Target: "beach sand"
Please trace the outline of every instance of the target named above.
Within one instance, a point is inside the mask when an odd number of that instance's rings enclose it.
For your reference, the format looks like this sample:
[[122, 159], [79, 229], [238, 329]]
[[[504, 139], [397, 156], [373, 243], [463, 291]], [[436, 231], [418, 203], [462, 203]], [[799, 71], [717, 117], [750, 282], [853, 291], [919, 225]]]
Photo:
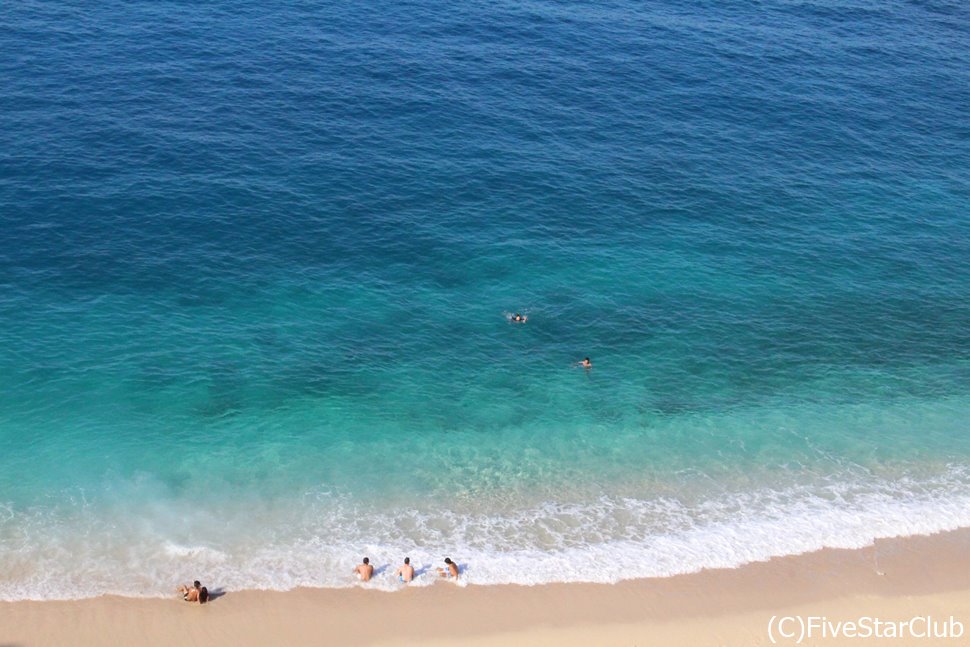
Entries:
[[[801, 644], [848, 645], [871, 642], [904, 645], [958, 643], [970, 640], [970, 528], [936, 535], [882, 540], [860, 550], [825, 550], [799, 556], [778, 558], [733, 569], [710, 570], [675, 577], [625, 581], [616, 585], [558, 584], [535, 586], [455, 586], [448, 582], [390, 593], [364, 589], [300, 589], [287, 592], [229, 591], [204, 607], [172, 600], [105, 597], [89, 600], [0, 603], [0, 647], [123, 645], [237, 646], [294, 645], [617, 645], [770, 645], [768, 626], [771, 616], [823, 616], [832, 622], [871, 617], [896, 622], [927, 615], [944, 622], [951, 617], [964, 624], [963, 640], [825, 638], [817, 634]], [[777, 644], [796, 644], [782, 639], [776, 628]], [[782, 629], [798, 630], [792, 619]]]

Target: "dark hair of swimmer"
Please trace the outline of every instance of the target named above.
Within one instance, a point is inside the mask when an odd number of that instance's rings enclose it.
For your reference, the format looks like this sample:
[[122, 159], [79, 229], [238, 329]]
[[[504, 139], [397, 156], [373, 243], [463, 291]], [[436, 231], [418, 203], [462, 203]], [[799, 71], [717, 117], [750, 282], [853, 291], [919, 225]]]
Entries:
[[364, 557], [363, 560], [363, 564], [365, 564], [365, 565], [369, 563], [369, 561], [368, 557]]
[[203, 604], [207, 602], [209, 595], [208, 591], [206, 587], [200, 587], [198, 599], [200, 604]]
[[410, 559], [409, 557], [405, 557], [404, 562], [404, 564], [408, 564], [410, 563]]

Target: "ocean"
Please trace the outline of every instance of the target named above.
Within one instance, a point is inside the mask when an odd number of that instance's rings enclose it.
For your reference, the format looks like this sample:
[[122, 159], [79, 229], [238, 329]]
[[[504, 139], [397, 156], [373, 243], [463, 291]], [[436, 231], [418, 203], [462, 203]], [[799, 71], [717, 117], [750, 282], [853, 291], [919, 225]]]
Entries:
[[408, 554], [426, 586], [446, 555], [461, 565], [466, 584], [594, 582], [661, 576], [970, 525], [970, 6], [960, 1], [768, 0], [761, 2], [449, 2], [21, 1], [0, 7], [0, 600], [165, 595], [192, 578], [221, 590], [356, 586], [350, 570], [366, 554], [378, 568], [372, 587], [395, 589], [391, 573]]

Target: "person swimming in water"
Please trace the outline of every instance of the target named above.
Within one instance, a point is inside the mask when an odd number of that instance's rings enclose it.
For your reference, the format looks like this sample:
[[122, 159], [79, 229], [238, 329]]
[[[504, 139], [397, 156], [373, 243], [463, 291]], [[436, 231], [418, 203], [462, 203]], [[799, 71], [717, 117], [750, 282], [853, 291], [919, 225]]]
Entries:
[[527, 316], [523, 315], [519, 313], [514, 313], [510, 318], [511, 323], [523, 323], [527, 322]]
[[585, 357], [584, 359], [576, 363], [577, 366], [581, 366], [586, 369], [590, 369], [592, 366], [591, 362], [589, 358], [590, 357]]

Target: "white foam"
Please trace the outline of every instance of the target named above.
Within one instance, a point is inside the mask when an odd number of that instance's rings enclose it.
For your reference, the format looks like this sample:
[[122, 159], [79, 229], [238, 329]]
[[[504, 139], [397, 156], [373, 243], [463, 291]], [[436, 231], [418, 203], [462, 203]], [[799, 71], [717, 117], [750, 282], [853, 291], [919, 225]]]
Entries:
[[448, 555], [463, 567], [463, 584], [539, 584], [553, 582], [614, 582], [630, 578], [669, 576], [709, 568], [729, 568], [779, 555], [796, 554], [827, 547], [860, 548], [884, 537], [933, 533], [970, 525], [970, 479], [964, 468], [953, 466], [934, 478], [883, 480], [868, 477], [783, 489], [721, 494], [690, 502], [672, 497], [637, 498], [605, 496], [592, 502], [549, 502], [517, 509], [463, 511], [452, 509], [407, 510], [391, 514], [360, 510], [351, 499], [328, 496], [303, 497], [287, 506], [280, 502], [224, 504], [205, 515], [185, 516], [187, 527], [172, 531], [170, 509], [156, 520], [143, 516], [136, 522], [122, 523], [117, 510], [58, 516], [33, 510], [0, 515], [0, 547], [4, 556], [0, 580], [0, 599], [71, 599], [111, 593], [140, 596], [167, 596], [177, 583], [199, 578], [212, 589], [276, 589], [360, 586], [350, 570], [366, 554], [379, 571], [368, 587], [392, 590], [402, 587], [393, 574], [406, 554], [420, 575], [411, 586], [428, 586], [437, 580], [435, 570]]
[[227, 560], [227, 555], [221, 551], [205, 546], [191, 546], [181, 545], [170, 542], [165, 542], [164, 547], [164, 552], [167, 556], [183, 558], [203, 558], [212, 561], [220, 562]]

